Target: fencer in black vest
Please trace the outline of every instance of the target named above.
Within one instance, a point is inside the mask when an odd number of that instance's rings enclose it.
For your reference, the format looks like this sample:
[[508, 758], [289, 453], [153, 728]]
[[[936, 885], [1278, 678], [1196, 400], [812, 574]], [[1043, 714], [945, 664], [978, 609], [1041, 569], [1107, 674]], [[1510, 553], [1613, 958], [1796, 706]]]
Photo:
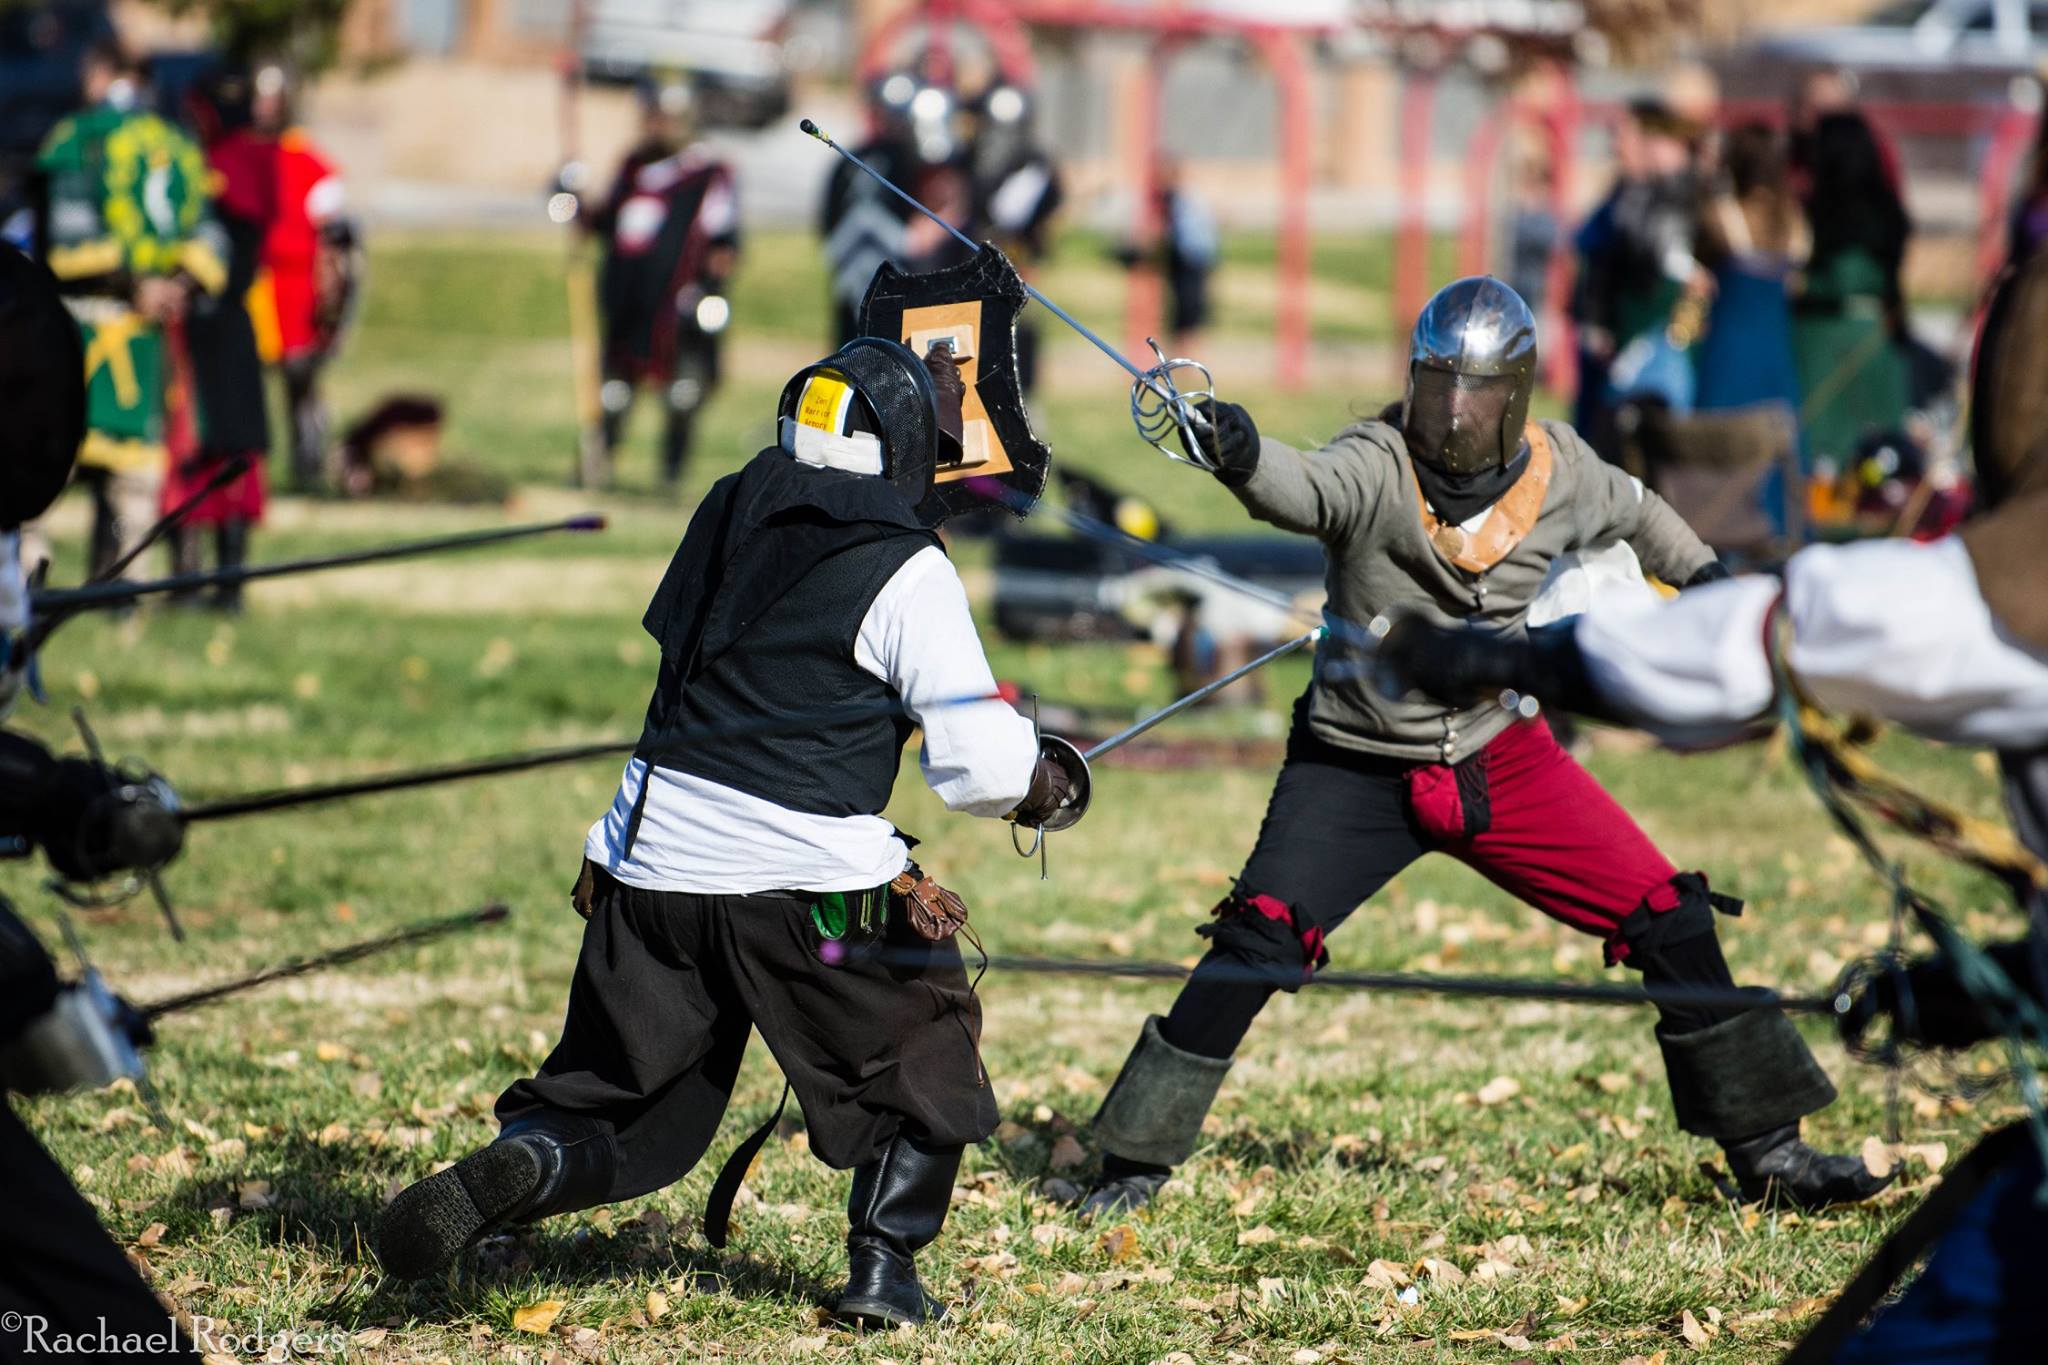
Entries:
[[[906, 840], [882, 816], [907, 736], [922, 730], [922, 775], [950, 809], [1038, 825], [1068, 796], [1065, 769], [1041, 755], [1030, 722], [993, 698], [995, 687], [959, 578], [920, 509], [940, 465], [960, 460], [962, 381], [946, 348], [920, 358], [893, 341], [861, 337], [792, 378], [779, 403], [779, 443], [715, 486], [698, 511], [643, 620], [663, 655], [642, 738], [609, 811], [590, 831], [576, 901], [589, 919], [560, 1042], [535, 1076], [514, 1083], [498, 1101], [499, 1140], [400, 1194], [379, 1219], [375, 1249], [387, 1270], [410, 1277], [435, 1273], [487, 1230], [656, 1191], [692, 1170], [712, 1142], [752, 1027], [759, 1029], [803, 1108], [811, 1151], [833, 1168], [855, 1170], [849, 1213], [850, 1281], [836, 1308], [844, 1319], [895, 1326], [943, 1312], [917, 1279], [913, 1255], [940, 1231], [963, 1146], [989, 1136], [999, 1115], [978, 1051], [980, 1013], [952, 939], [918, 932], [894, 882], [911, 868]], [[826, 711], [835, 714], [794, 734], [769, 732]]]

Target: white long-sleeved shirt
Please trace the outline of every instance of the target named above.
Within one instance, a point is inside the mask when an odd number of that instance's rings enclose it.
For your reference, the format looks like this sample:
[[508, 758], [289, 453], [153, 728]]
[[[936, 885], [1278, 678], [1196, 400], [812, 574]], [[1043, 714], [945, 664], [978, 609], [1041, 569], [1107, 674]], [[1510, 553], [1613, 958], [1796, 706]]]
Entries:
[[[745, 894], [779, 889], [856, 890], [885, 884], [905, 867], [909, 851], [890, 823], [878, 815], [831, 816], [797, 811], [697, 776], [657, 767], [630, 858], [624, 855], [625, 830], [650, 768], [638, 757], [629, 760], [612, 806], [588, 833], [584, 855], [630, 886], [702, 894]], [[995, 684], [971, 617], [964, 587], [945, 552], [930, 546], [908, 559], [875, 596], [857, 633], [855, 664], [892, 687], [924, 734], [919, 761], [927, 782], [950, 810], [984, 816], [1002, 816], [1022, 801], [1036, 766], [1037, 750], [1032, 724], [1002, 700], [957, 701], [994, 694]]]
[[1672, 600], [1647, 605], [1597, 602], [1576, 620], [1575, 635], [1597, 689], [1608, 699], [1676, 736], [1699, 737], [1748, 722], [1770, 707], [1776, 690], [1763, 635], [1773, 603], [1782, 595], [1792, 628], [1788, 662], [1803, 686], [1826, 707], [1884, 717], [1939, 741], [2016, 748], [2048, 742], [2048, 659], [2019, 642], [2001, 627], [1985, 605], [1967, 548], [1952, 536], [1929, 543], [1889, 540], [1807, 548], [1790, 558], [1783, 578], [1742, 577], [1689, 590]]

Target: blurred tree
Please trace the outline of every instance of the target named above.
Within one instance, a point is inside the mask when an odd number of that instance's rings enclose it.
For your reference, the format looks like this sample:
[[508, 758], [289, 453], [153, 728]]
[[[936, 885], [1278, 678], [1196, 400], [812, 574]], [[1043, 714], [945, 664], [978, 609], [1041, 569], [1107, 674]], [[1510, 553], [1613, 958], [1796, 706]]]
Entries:
[[318, 71], [332, 64], [338, 52], [338, 31], [350, 0], [159, 0], [165, 10], [176, 15], [202, 15], [208, 20], [216, 42], [227, 56], [237, 61], [282, 60], [302, 74]]

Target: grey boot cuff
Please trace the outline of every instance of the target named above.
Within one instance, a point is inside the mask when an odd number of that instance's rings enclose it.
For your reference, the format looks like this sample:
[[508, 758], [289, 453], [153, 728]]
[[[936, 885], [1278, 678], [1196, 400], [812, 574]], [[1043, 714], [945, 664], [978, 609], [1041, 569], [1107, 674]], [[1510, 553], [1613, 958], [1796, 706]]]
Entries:
[[1175, 1166], [1187, 1159], [1197, 1144], [1204, 1119], [1233, 1061], [1229, 1058], [1215, 1059], [1182, 1051], [1166, 1041], [1160, 1032], [1161, 1016], [1147, 1018], [1138, 1041], [1095, 1117], [1094, 1128], [1103, 1149], [1129, 1161]]
[[1673, 1036], [1657, 1030], [1679, 1126], [1690, 1134], [1724, 1140], [1743, 1138], [1790, 1123], [1827, 1106], [1837, 1097], [1835, 1088], [1786, 1014], [1774, 1008], [1757, 1008], [1706, 1028]]

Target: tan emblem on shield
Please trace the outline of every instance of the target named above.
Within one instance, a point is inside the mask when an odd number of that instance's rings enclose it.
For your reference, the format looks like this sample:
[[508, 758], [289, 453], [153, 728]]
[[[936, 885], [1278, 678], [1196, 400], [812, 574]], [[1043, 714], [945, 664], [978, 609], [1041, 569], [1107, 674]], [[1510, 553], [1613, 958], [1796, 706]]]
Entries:
[[963, 458], [960, 465], [937, 471], [935, 482], [956, 480], [970, 475], [1008, 473], [1013, 467], [978, 393], [982, 301], [970, 301], [905, 309], [903, 316], [901, 341], [921, 358], [934, 341], [951, 339], [965, 385], [962, 440]]

